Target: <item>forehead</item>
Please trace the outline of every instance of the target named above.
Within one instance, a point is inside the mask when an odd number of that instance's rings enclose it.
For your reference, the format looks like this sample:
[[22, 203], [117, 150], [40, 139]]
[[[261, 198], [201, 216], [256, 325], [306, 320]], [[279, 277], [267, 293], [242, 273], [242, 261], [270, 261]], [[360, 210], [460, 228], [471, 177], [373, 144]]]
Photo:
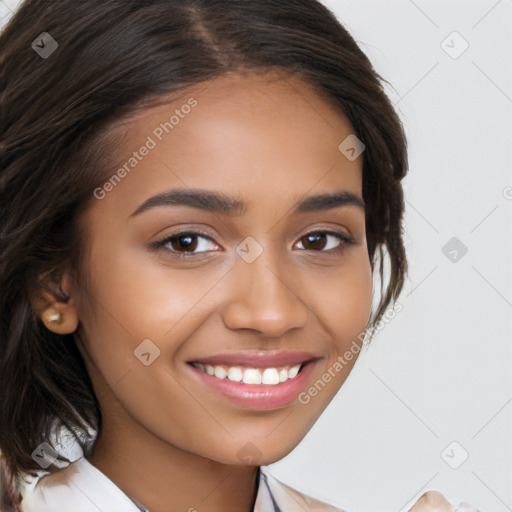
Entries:
[[[354, 131], [343, 113], [323, 98], [306, 82], [297, 76], [274, 72], [263, 75], [251, 74], [227, 75], [214, 80], [196, 85], [171, 97], [161, 96], [158, 105], [143, 110], [118, 124], [123, 141], [115, 149], [117, 165], [109, 171], [112, 176], [123, 164], [128, 171], [123, 173], [123, 179], [108, 196], [109, 203], [118, 200], [134, 209], [148, 196], [176, 186], [231, 191], [240, 195], [260, 199], [274, 191], [282, 200], [284, 191], [294, 198], [317, 186], [317, 194], [332, 188], [345, 189], [358, 194], [361, 190], [361, 158], [350, 162], [339, 150], [337, 146]], [[152, 149], [135, 161], [133, 153], [146, 145]], [[131, 160], [134, 166], [126, 165]]]

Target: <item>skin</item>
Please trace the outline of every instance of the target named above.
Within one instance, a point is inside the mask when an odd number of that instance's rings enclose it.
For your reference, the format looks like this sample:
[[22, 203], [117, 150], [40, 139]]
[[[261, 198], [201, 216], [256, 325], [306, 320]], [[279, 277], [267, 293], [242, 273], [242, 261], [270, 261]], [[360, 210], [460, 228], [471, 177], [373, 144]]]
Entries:
[[[250, 511], [254, 498], [257, 466], [276, 462], [296, 447], [340, 388], [355, 363], [355, 356], [307, 405], [295, 400], [290, 404], [263, 411], [238, 406], [200, 382], [186, 362], [227, 352], [292, 350], [307, 351], [317, 357], [308, 386], [321, 377], [367, 326], [372, 300], [372, 279], [365, 237], [365, 209], [352, 205], [298, 214], [291, 211], [295, 201], [300, 197], [345, 190], [362, 199], [362, 157], [350, 162], [337, 147], [353, 130], [346, 118], [295, 76], [232, 75], [190, 89], [181, 98], [147, 110], [120, 126], [125, 135], [121, 147], [116, 147], [119, 162], [125, 162], [155, 128], [193, 95], [199, 103], [103, 200], [93, 199], [81, 220], [88, 233], [85, 268], [90, 284], [84, 291], [65, 273], [61, 287], [72, 298], [66, 303], [55, 301], [40, 314], [44, 318], [56, 311], [63, 315], [59, 326], [47, 323], [54, 331], [76, 333], [102, 411], [103, 429], [89, 461], [131, 496], [154, 512], [191, 509], [211, 512]], [[218, 191], [247, 203], [241, 216], [176, 205], [159, 206], [131, 215], [149, 197], [177, 188]], [[206, 232], [193, 257], [179, 259], [176, 254], [188, 251], [176, 242], [154, 251], [148, 245], [182, 229]], [[253, 263], [246, 263], [235, 250], [248, 235], [254, 238], [264, 251]], [[133, 353], [144, 339], [151, 339], [161, 354], [147, 367]], [[329, 234], [308, 244], [307, 233], [339, 232], [354, 238], [351, 246]], [[247, 465], [238, 453], [250, 443], [256, 447], [254, 463]], [[414, 512], [449, 508], [433, 508], [418, 501]]]

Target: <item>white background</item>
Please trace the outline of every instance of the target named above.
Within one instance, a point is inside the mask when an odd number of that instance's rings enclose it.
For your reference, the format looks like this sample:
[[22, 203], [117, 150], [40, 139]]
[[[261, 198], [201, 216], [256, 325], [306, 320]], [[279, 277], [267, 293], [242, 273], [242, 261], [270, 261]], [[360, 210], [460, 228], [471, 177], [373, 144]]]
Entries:
[[[424, 491], [437, 488], [453, 502], [468, 501], [484, 512], [512, 512], [512, 350], [512, 59], [512, 0], [447, 1], [415, 0], [324, 0], [367, 53], [377, 70], [393, 86], [386, 89], [404, 122], [410, 146], [410, 172], [404, 183], [406, 195], [406, 245], [410, 267], [409, 278], [400, 301], [404, 308], [375, 338], [370, 348], [362, 353], [347, 382], [299, 447], [287, 458], [269, 467], [275, 476], [297, 488], [354, 512], [389, 511], [405, 512]], [[455, 236], [469, 249], [454, 263], [441, 250]], [[6, 21], [19, 1], [0, 0], [0, 15]], [[467, 454], [467, 460], [456, 469], [449, 466], [457, 466]], [[467, 41], [468, 49], [459, 56]]]

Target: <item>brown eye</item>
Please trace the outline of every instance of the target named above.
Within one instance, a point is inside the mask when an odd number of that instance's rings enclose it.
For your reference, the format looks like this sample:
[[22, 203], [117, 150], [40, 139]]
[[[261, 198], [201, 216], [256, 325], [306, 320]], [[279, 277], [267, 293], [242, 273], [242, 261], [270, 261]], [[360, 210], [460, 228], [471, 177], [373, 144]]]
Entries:
[[327, 242], [327, 236], [323, 233], [312, 233], [305, 236], [304, 238], [306, 242], [305, 249], [308, 250], [322, 250], [325, 246]]
[[184, 234], [186, 235], [181, 235], [175, 236], [170, 239], [168, 243], [172, 246], [173, 250], [179, 251], [182, 249], [188, 252], [189, 251], [193, 252], [197, 248], [198, 244], [196, 235]]
[[218, 249], [212, 238], [205, 234], [198, 232], [180, 232], [178, 233], [172, 234], [159, 241], [154, 242], [149, 246], [155, 250], [164, 250], [178, 257], [182, 257], [195, 256], [207, 252]]
[[319, 231], [315, 232], [312, 232], [304, 236], [300, 239], [303, 246], [303, 250], [307, 250], [323, 252], [335, 252], [343, 250], [346, 246], [355, 244], [355, 241], [350, 237], [344, 233], [324, 231]]

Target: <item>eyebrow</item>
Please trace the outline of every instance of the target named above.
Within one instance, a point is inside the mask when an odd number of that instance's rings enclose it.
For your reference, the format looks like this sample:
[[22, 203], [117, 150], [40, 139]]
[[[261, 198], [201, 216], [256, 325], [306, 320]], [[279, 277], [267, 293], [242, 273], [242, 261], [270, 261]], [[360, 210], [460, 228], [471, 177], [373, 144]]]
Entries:
[[[232, 216], [242, 216], [246, 211], [246, 205], [243, 200], [220, 193], [201, 189], [175, 189], [151, 197], [139, 206], [129, 217], [133, 217], [156, 207], [185, 206], [211, 212], [224, 214]], [[347, 206], [354, 206], [365, 209], [365, 203], [363, 199], [348, 191], [342, 190], [335, 192], [300, 198], [293, 204], [294, 214], [326, 210]]]

